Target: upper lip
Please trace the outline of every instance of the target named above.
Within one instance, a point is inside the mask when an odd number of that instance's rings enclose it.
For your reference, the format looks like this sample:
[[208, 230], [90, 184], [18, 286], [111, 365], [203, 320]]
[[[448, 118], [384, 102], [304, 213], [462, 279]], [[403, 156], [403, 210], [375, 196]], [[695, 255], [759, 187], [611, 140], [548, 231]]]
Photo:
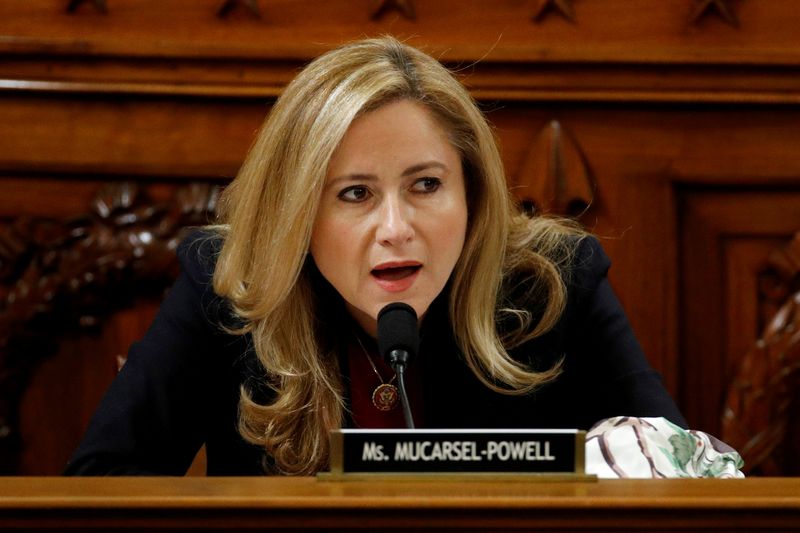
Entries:
[[380, 270], [384, 270], [394, 268], [413, 267], [418, 266], [422, 266], [421, 262], [413, 260], [401, 260], [399, 261], [390, 261], [378, 264], [373, 267], [372, 271]]

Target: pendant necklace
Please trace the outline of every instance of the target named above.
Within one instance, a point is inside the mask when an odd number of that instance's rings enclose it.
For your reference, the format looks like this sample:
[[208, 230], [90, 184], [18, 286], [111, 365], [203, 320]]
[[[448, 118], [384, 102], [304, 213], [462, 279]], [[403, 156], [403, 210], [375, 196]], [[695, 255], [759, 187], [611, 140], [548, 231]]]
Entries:
[[399, 393], [397, 387], [391, 383], [396, 379], [396, 374], [390, 379], [388, 383], [384, 381], [371, 357], [367, 351], [358, 335], [355, 335], [357, 341], [364, 353], [380, 383], [373, 391], [371, 396], [373, 405], [380, 411], [390, 411], [396, 408], [399, 398]]

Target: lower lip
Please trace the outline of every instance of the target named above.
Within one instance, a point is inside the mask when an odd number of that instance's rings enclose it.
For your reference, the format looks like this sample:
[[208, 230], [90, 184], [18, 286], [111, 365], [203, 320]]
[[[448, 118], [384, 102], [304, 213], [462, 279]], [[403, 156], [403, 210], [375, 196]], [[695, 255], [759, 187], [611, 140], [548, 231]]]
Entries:
[[384, 280], [373, 276], [374, 281], [384, 290], [388, 292], [401, 292], [410, 288], [417, 278], [421, 270], [422, 269], [417, 269], [414, 273], [407, 277], [397, 280]]

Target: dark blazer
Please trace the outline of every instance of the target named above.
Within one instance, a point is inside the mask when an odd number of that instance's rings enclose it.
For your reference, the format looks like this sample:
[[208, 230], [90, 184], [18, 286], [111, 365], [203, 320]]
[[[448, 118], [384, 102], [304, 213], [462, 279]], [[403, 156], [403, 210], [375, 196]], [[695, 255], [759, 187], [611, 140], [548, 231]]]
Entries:
[[[247, 336], [228, 335], [220, 324], [231, 324], [231, 314], [225, 302], [213, 293], [211, 279], [221, 240], [206, 233], [194, 233], [177, 250], [183, 270], [143, 339], [131, 347], [127, 362], [107, 392], [86, 433], [65, 471], [69, 475], [183, 475], [202, 444], [206, 444], [208, 475], [255, 475], [263, 473], [263, 450], [244, 442], [236, 431], [238, 401], [242, 384], [257, 391], [262, 389], [259, 367]], [[513, 357], [541, 370], [563, 358], [563, 373], [553, 382], [528, 395], [512, 396], [495, 393], [482, 384], [465, 365], [449, 331], [445, 297], [436, 298], [422, 323], [420, 352], [414, 374], [421, 377], [416, 388], [422, 391], [424, 428], [588, 428], [599, 420], [614, 416], [663, 416], [686, 428], [686, 422], [645, 358], [606, 276], [610, 262], [596, 239], [588, 237], [579, 243], [572, 274], [568, 279], [568, 304], [556, 328], [511, 352]], [[340, 331], [347, 314], [333, 308], [329, 314], [331, 331]], [[329, 298], [330, 306], [342, 305], [335, 295]], [[529, 305], [535, 317], [537, 310], [533, 302]], [[266, 402], [270, 393], [262, 391]]]

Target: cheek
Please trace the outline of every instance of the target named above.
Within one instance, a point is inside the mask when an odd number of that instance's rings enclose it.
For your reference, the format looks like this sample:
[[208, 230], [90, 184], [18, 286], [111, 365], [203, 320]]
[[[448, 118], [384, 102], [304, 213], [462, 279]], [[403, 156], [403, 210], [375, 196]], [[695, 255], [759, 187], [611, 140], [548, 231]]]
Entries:
[[468, 223], [468, 218], [466, 205], [460, 205], [453, 210], [450, 217], [446, 218], [446, 223], [443, 227], [442, 235], [442, 239], [446, 240], [445, 249], [447, 249], [458, 258], [463, 248], [466, 236]]
[[336, 218], [328, 209], [322, 208], [318, 214], [312, 229], [310, 248], [311, 254], [315, 256], [325, 254], [327, 249], [332, 246], [338, 234], [338, 224]]
[[312, 234], [309, 252], [323, 276], [339, 291], [342, 281], [347, 278], [347, 274], [353, 271], [352, 264], [355, 251], [353, 229], [353, 225], [342, 223], [333, 217], [324, 217], [316, 221]]
[[330, 254], [330, 248], [334, 245], [331, 241], [333, 233], [330, 228], [330, 223], [326, 220], [322, 220], [318, 219], [315, 223], [312, 232], [309, 251], [317, 266], [324, 276], [327, 269], [328, 263], [328, 258]]

